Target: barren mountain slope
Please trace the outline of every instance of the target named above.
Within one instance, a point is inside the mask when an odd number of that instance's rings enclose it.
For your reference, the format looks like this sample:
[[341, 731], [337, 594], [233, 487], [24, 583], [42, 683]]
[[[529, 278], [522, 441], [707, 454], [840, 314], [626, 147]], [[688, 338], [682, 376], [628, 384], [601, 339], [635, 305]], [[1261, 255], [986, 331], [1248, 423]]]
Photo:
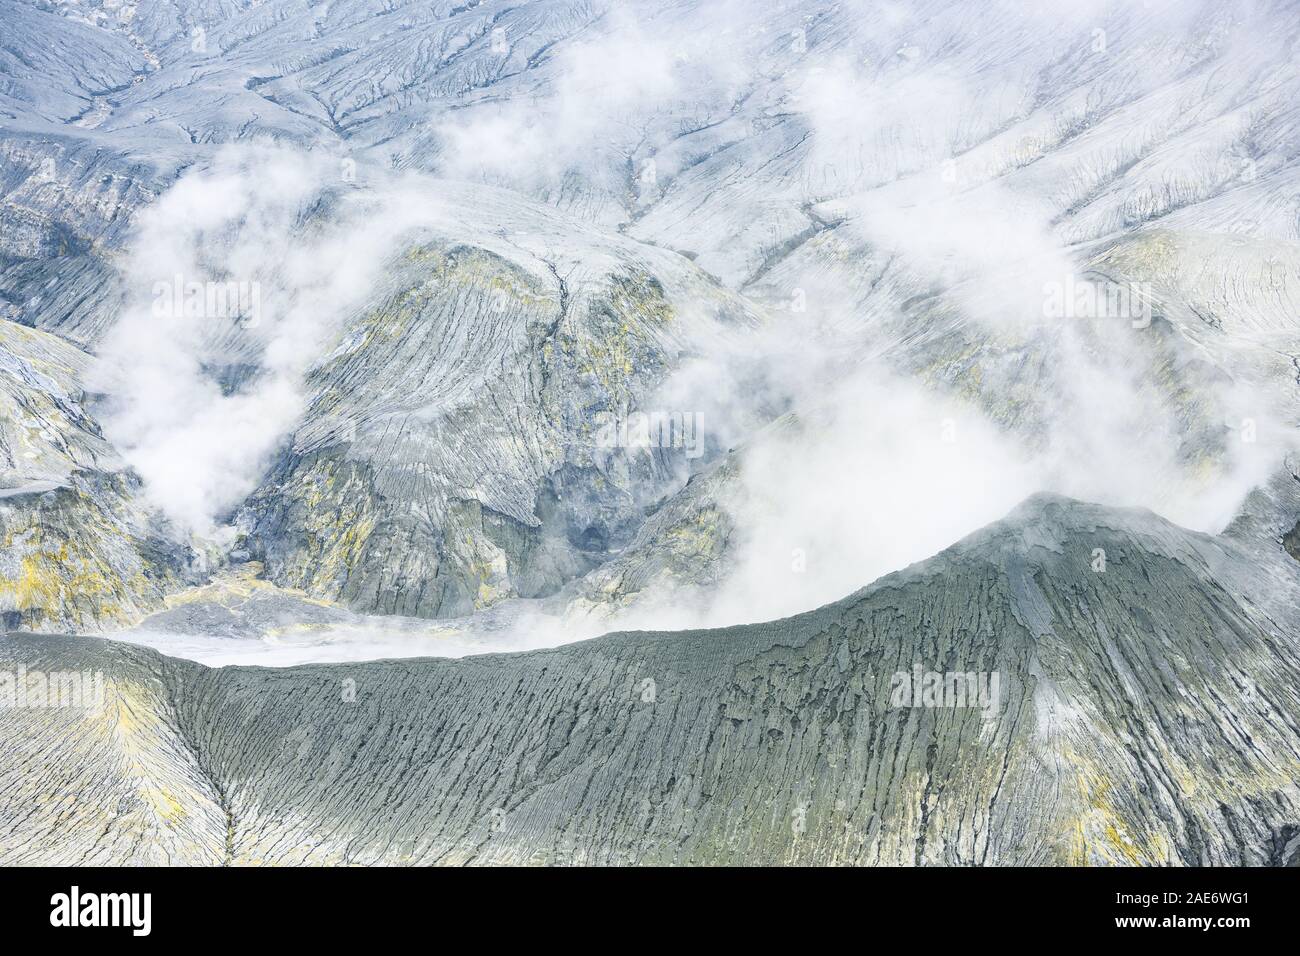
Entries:
[[[983, 415], [1027, 450], [1085, 463], [1099, 457], [1081, 422], [1104, 420], [1110, 446], [1155, 446], [1172, 461], [1143, 501], [1164, 505], [1164, 486], [1244, 485], [1234, 457], [1247, 433], [1272, 455], [1293, 428], [1296, 395], [1297, 127], [1296, 5], [1288, 2], [1094, 2], [1047, 12], [1015, 2], [881, 4], [811, 0], [788, 4], [486, 0], [71, 3], [0, 0], [0, 321], [50, 332], [93, 357], [159, 279], [139, 249], [141, 222], [185, 181], [221, 164], [226, 147], [272, 143], [316, 158], [302, 170], [325, 195], [378, 195], [392, 176], [419, 173], [409, 195], [444, 203], [445, 220], [405, 244], [301, 377], [306, 400], [236, 502], [211, 517], [231, 530], [208, 542], [162, 526], [111, 447], [76, 472], [79, 490], [45, 525], [54, 543], [80, 538], [96, 583], [71, 610], [58, 587], [22, 584], [11, 560], [0, 593], [11, 624], [43, 630], [104, 630], [136, 622], [164, 596], [229, 561], [259, 558], [270, 581], [364, 612], [450, 618], [572, 589], [583, 603], [618, 605], [656, 579], [711, 589], [752, 517], [718, 502], [737, 472], [723, 455], [790, 411], [810, 417], [819, 394], [873, 362]], [[87, 427], [32, 413], [87, 385], [84, 362], [65, 349], [63, 380], [14, 376], [0, 410], [5, 431], [45, 432], [68, 448], [100, 430], [99, 395], [76, 399]], [[1077, 273], [1146, 288], [1147, 324], [1044, 316], [1044, 287]], [[640, 408], [703, 416], [704, 454], [685, 462], [680, 449], [600, 447], [596, 418]], [[238, 394], [266, 380], [268, 359], [252, 331], [214, 321], [199, 384]], [[709, 349], [717, 325], [743, 369], [667, 399], [656, 390]], [[0, 460], [0, 489], [15, 492], [4, 526], [20, 536], [37, 521], [29, 467]], [[294, 243], [338, 224], [325, 200], [295, 225]], [[1093, 481], [1040, 484], [1099, 501], [1130, 500]], [[772, 376], [804, 377], [802, 393], [766, 392]], [[745, 407], [714, 415], [716, 392]]]
[[[888, 577], [832, 606], [771, 624], [706, 632], [620, 634], [543, 652], [463, 659], [212, 670], [121, 644], [64, 638], [12, 636], [0, 646], [7, 668], [104, 671], [107, 706], [98, 717], [35, 709], [5, 710], [0, 767], [0, 857], [4, 862], [198, 860], [220, 855], [232, 863], [412, 862], [767, 863], [1066, 863], [1276, 864], [1291, 861], [1300, 817], [1296, 621], [1300, 569], [1275, 541], [1216, 539], [1184, 531], [1151, 515], [1041, 496], [935, 558]], [[914, 669], [997, 676], [981, 706], [899, 706], [894, 674]], [[105, 832], [88, 853], [85, 833]], [[61, 759], [44, 759], [56, 739]], [[145, 828], [153, 841], [131, 842]]]

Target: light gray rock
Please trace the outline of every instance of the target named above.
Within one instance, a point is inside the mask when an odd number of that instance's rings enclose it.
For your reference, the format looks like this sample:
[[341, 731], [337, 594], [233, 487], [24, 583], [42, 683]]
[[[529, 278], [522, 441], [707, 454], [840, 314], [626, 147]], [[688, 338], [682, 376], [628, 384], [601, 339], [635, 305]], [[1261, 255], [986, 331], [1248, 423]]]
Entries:
[[[1300, 813], [1300, 705], [1296, 645], [1300, 566], [1272, 542], [1188, 533], [1144, 511], [1117, 511], [1042, 495], [946, 551], [823, 609], [769, 624], [698, 632], [617, 634], [548, 651], [463, 659], [214, 670], [109, 641], [12, 635], [0, 643], [4, 669], [102, 670], [108, 686], [103, 714], [80, 725], [68, 710], [8, 709], [0, 717], [0, 861], [9, 862], [177, 860], [246, 863], [364, 863], [1266, 864], [1284, 864]], [[996, 676], [986, 706], [901, 706], [895, 675], [914, 669]], [[108, 805], [153, 794], [155, 815], [106, 816]]]
[[135, 623], [141, 615], [161, 606], [162, 595], [192, 580], [190, 549], [172, 539], [139, 500], [139, 483], [102, 436], [98, 424], [87, 409], [81, 380], [89, 360], [86, 354], [54, 335], [0, 320], [0, 618], [7, 627], [60, 632], [116, 629]]
[[392, 265], [371, 306], [339, 333], [337, 345], [308, 379], [313, 401], [288, 450], [238, 517], [252, 555], [265, 562], [270, 580], [367, 612], [441, 618], [464, 615], [512, 597], [545, 597], [606, 560], [630, 543], [650, 510], [684, 485], [693, 468], [718, 453], [701, 430], [698, 450], [669, 442], [629, 448], [612, 426], [638, 411], [682, 415], [656, 405], [656, 388], [718, 329], [743, 330], [757, 322], [756, 311], [678, 256], [617, 238], [595, 240], [546, 209], [501, 192], [472, 187], [448, 189], [440, 198], [459, 231], [434, 231], [413, 242]]

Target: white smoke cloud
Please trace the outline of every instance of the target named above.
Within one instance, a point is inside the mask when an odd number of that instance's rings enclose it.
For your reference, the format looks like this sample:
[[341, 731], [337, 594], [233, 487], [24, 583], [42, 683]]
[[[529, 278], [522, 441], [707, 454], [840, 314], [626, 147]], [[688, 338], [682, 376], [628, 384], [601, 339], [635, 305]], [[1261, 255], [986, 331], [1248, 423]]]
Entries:
[[[1001, 181], [1001, 173], [1036, 156], [1037, 140], [1018, 157], [989, 150], [957, 162], [951, 158], [996, 132], [1033, 101], [1033, 71], [962, 75], [948, 64], [926, 69], [927, 49], [907, 45], [912, 21], [900, 16], [899, 55], [883, 66], [836, 54], [790, 76], [789, 101], [812, 131], [805, 196], [842, 224], [812, 275], [786, 275], [786, 292], [815, 289], [806, 316], [784, 311], [774, 325], [686, 366], [666, 388], [674, 407], [698, 408], [728, 447], [739, 443], [765, 415], [789, 409], [806, 418], [806, 427], [755, 438], [744, 451], [739, 492], [724, 503], [737, 528], [721, 589], [711, 595], [651, 592], [638, 608], [612, 616], [610, 628], [718, 625], [768, 619], [816, 607], [936, 551], [1002, 515], [1030, 493], [1050, 491], [1117, 506], [1145, 506], [1185, 526], [1216, 533], [1227, 524], [1250, 489], [1267, 479], [1295, 443], [1273, 392], [1228, 375], [1197, 378], [1194, 397], [1181, 391], [1182, 365], [1195, 365], [1201, 346], [1178, 329], [1153, 349], [1150, 310], [1134, 316], [1058, 317], [1047, 312], [1047, 289], [1082, 279], [1090, 251], [1072, 247], [1055, 232], [1060, 200]], [[827, 256], [870, 264], [894, 260], [904, 289], [937, 292], [974, 339], [990, 342], [992, 355], [1030, 342], [1028, 361], [1043, 362], [1031, 401], [1040, 420], [1015, 434], [993, 421], [978, 379], [925, 386], [872, 354], [907, 353], [898, 324], [863, 312], [851, 264], [837, 274], [824, 268]], [[1114, 4], [1097, 4], [1066, 19], [1084, 38]], [[1031, 11], [1017, 25], [1038, 32], [1051, 27]], [[1027, 398], [999, 393], [992, 382], [992, 403], [1007, 405]], [[1163, 28], [1181, 30], [1195, 19], [1185, 10]], [[919, 341], [935, 330], [917, 328]]]
[[[282, 440], [297, 426], [308, 399], [303, 378], [331, 345], [343, 320], [365, 303], [404, 230], [428, 216], [435, 201], [427, 191], [393, 185], [373, 191], [342, 191], [339, 160], [285, 149], [255, 146], [227, 148], [205, 169], [188, 174], [138, 217], [135, 237], [123, 269], [130, 304], [102, 343], [90, 381], [109, 398], [102, 420], [105, 433], [144, 480], [147, 498], [184, 534], [214, 535], [224, 514], [254, 489]], [[328, 215], [316, 217], [312, 211], [327, 200], [333, 203]]]
[[[1036, 159], [1037, 140], [1019, 157], [994, 147], [964, 155], [1032, 108], [1041, 71], [1060, 60], [1059, 46], [1037, 43], [1017, 65], [985, 64], [968, 32], [979, 24], [929, 25], [905, 4], [861, 5], [872, 28], [781, 76], [759, 76], [747, 58], [766, 43], [754, 34], [770, 12], [733, 3], [677, 22], [624, 8], [599, 30], [557, 50], [549, 88], [535, 98], [480, 104], [439, 120], [443, 174], [502, 183], [535, 195], [560, 192], [574, 168], [628, 179], [627, 161], [663, 141], [658, 122], [690, 104], [712, 122], [729, 115], [735, 90], [767, 81], [811, 135], [798, 197], [838, 219], [842, 269], [789, 279], [817, 292], [808, 315], [785, 312], [763, 329], [721, 338], [664, 386], [662, 407], [696, 410], [722, 448], [745, 444], [741, 481], [723, 503], [739, 530], [716, 592], [654, 591], [629, 611], [555, 617], [528, 606], [514, 626], [444, 644], [386, 634], [381, 625], [339, 630], [276, 661], [372, 653], [393, 656], [393, 645], [434, 654], [546, 646], [617, 628], [721, 625], [774, 618], [822, 605], [943, 548], [1044, 489], [1113, 505], [1143, 505], [1184, 525], [1217, 532], [1292, 444], [1273, 423], [1281, 417], [1269, 393], [1227, 375], [1193, 398], [1178, 394], [1175, 378], [1149, 361], [1150, 328], [1049, 318], [1043, 288], [1079, 275], [1091, 251], [1064, 242], [1057, 229], [1060, 194], [1003, 175]], [[208, 530], [253, 487], [273, 450], [303, 410], [302, 378], [346, 310], [364, 300], [394, 231], [340, 211], [338, 236], [304, 235], [299, 221], [319, 182], [287, 159], [252, 177], [237, 163], [185, 181], [146, 214], [130, 272], [142, 282], [173, 273], [256, 276], [267, 282], [266, 316], [246, 347], [185, 321], [164, 328], [139, 309], [128, 314], [104, 352], [120, 405], [105, 425], [162, 508], [183, 526]], [[974, 336], [1013, 355], [1025, 343], [1044, 368], [1034, 396], [1042, 420], [1013, 432], [978, 383], [905, 372], [906, 336], [932, 329], [900, 329], [901, 300], [863, 299], [853, 271], [887, 259], [907, 291], [937, 293]], [[1063, 20], [1041, 10], [999, 3], [997, 21], [1009, 32], [1076, 31], [1061, 42], [1079, 44], [1122, 3], [1071, 5]], [[257, 355], [264, 376], [224, 395], [205, 370], [221, 350]], [[1223, 439], [1223, 455], [1188, 456], [1199, 421]], [[409, 191], [381, 208], [414, 220], [420, 202]], [[758, 434], [760, 427], [789, 411], [801, 426]], [[1164, 29], [1183, 30], [1198, 16], [1185, 10]], [[934, 63], [946, 41], [964, 56]], [[855, 41], [874, 52], [871, 62], [856, 54]]]
[[751, 72], [739, 34], [747, 32], [737, 24], [753, 23], [755, 16], [735, 0], [688, 9], [665, 11], [653, 4], [608, 4], [592, 27], [550, 53], [549, 83], [532, 94], [503, 101], [490, 100], [438, 117], [433, 130], [440, 146], [439, 173], [452, 178], [481, 180], [544, 195], [560, 195], [570, 174], [601, 181], [606, 189], [617, 190], [646, 175], [642, 164], [679, 132], [681, 116], [693, 116], [701, 126], [727, 114], [731, 98]]

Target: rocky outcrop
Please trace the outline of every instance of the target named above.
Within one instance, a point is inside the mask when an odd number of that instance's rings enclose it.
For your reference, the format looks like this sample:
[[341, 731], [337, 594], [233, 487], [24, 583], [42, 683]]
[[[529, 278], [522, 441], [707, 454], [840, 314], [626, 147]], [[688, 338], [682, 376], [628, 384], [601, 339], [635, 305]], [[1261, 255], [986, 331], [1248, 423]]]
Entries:
[[681, 258], [619, 239], [596, 241], [544, 209], [497, 191], [451, 187], [440, 197], [456, 230], [427, 232], [392, 263], [371, 305], [339, 334], [337, 345], [308, 379], [312, 402], [288, 449], [238, 518], [250, 548], [274, 582], [346, 604], [358, 612], [433, 617], [465, 615], [507, 599], [549, 596], [630, 543], [651, 508], [683, 486], [694, 467], [717, 453], [704, 429], [696, 429], [692, 448], [676, 433], [631, 447], [618, 427], [632, 414], [691, 415], [657, 405], [656, 389], [711, 334], [756, 323], [755, 311]]
[[162, 595], [187, 579], [189, 550], [169, 538], [139, 500], [139, 483], [104, 439], [86, 404], [81, 382], [89, 357], [58, 337], [0, 320], [0, 616], [8, 627], [52, 631], [104, 630], [128, 626], [161, 604]]
[[135, 647], [95, 640], [11, 635], [0, 644], [3, 671], [103, 671], [106, 703], [89, 717], [70, 709], [8, 708], [0, 718], [0, 862], [110, 862], [349, 863], [1274, 864], [1300, 818], [1300, 708], [1296, 614], [1300, 569], [1275, 541], [1191, 534], [1152, 515], [1041, 496], [943, 553], [816, 611], [769, 624], [695, 632], [617, 634], [552, 650], [462, 659], [211, 670]]

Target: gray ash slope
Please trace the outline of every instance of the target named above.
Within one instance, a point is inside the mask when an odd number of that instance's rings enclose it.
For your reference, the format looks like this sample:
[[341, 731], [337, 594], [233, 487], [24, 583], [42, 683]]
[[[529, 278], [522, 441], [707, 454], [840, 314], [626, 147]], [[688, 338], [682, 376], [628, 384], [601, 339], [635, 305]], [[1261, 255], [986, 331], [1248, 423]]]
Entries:
[[[842, 328], [824, 349], [846, 360], [882, 355], [891, 369], [967, 400], [1026, 443], [1042, 440], [1056, 404], [1074, 399], [1058, 321], [1025, 334], [976, 322], [933, 260], [999, 249], [997, 267], [1017, 268], [1018, 238], [1043, 232], [1078, 259], [1155, 288], [1157, 334], [1080, 344], [1080, 351], [1122, 355], [1155, 412], [1171, 419], [1178, 460], [1198, 477], [1225, 458], [1234, 419], [1294, 423], [1299, 215], [1294, 3], [1074, 3], [1046, 12], [1009, 2], [891, 5], [811, 0], [782, 5], [576, 0], [464, 3], [457, 0], [79, 3], [0, 1], [0, 357], [16, 365], [0, 394], [0, 611], [11, 625], [39, 631], [107, 631], [134, 624], [209, 570], [191, 546], [160, 533], [119, 449], [108, 448], [82, 372], [129, 299], [122, 270], [137, 220], [187, 173], [210, 167], [226, 146], [272, 141], [346, 162], [362, 192], [389, 170], [424, 172], [469, 215], [392, 271], [307, 376], [308, 410], [239, 512], [270, 580], [360, 612], [450, 618], [576, 587], [589, 602], [621, 601], [658, 575], [677, 585], [713, 587], [733, 528], [662, 454], [599, 454], [586, 431], [596, 410], [642, 405], [692, 354], [690, 309], [765, 318], [802, 342], [810, 333], [789, 305], [793, 291], [807, 292], [810, 316]], [[1228, 410], [1216, 397], [1224, 382], [1256, 381], [1278, 404]], [[245, 338], [232, 332], [229, 363], [256, 373]], [[565, 259], [602, 262], [586, 276]], [[987, 223], [972, 239], [952, 224]]]
[[[1212, 487], [1259, 423], [1260, 446], [1294, 432], [1300, 349], [1298, 9], [1290, 0], [1069, 4], [1044, 12], [1011, 2], [896, 5], [810, 0], [752, 12], [745, 3], [460, 0], [0, 3], [0, 611], [7, 627], [84, 634], [151, 621], [184, 633], [249, 635], [376, 614], [480, 619], [530, 601], [623, 606], [661, 583], [712, 590], [737, 563], [752, 516], [730, 504], [776, 424], [815, 417], [807, 393], [753, 412], [702, 459], [598, 446], [591, 433], [599, 413], [642, 406], [718, 333], [743, 353], [773, 331], [837, 360], [808, 374], [822, 392], [867, 360], [968, 404], [1028, 449], [1049, 442], [1062, 405], [1135, 409], [1067, 459], [1088, 466], [1099, 447], [1129, 457], [1166, 432], [1176, 475]], [[80, 638], [13, 637], [0, 642], [5, 665], [106, 671], [112, 687], [105, 712], [0, 711], [0, 862], [372, 862], [1295, 863], [1297, 834], [1297, 484], [1288, 466], [1219, 539], [1184, 531], [1150, 515], [1043, 498], [934, 558], [827, 607], [769, 624], [670, 634], [629, 633], [522, 656], [215, 671], [130, 646]], [[238, 508], [235, 547], [176, 539], [102, 419], [89, 368], [131, 301], [133, 232], [185, 177], [217, 164], [224, 147], [266, 143], [327, 156], [325, 192], [377, 193], [388, 171], [415, 174], [444, 200], [445, 221], [404, 245], [304, 375], [305, 411]], [[1032, 268], [1046, 252], [1052, 281], [1085, 268], [1151, 288], [1150, 329], [1037, 322], [1043, 302], [995, 279]], [[889, 708], [890, 675], [913, 667], [1000, 674], [998, 710]], [[258, 336], [226, 328], [209, 345], [232, 388], [258, 380]], [[836, 470], [846, 511], [867, 473]], [[1167, 515], [1161, 480], [1134, 480]], [[779, 350], [763, 371], [808, 358]], [[1082, 359], [1109, 373], [1076, 381]], [[876, 574], [860, 570], [834, 597]]]
[[[103, 670], [109, 686], [103, 711], [6, 710], [0, 720], [0, 863], [365, 863], [1272, 864], [1296, 863], [1300, 813], [1300, 567], [1285, 553], [1274, 529], [1248, 517], [1220, 538], [1185, 531], [1151, 514], [1036, 495], [1007, 517], [935, 556], [822, 609], [773, 623], [709, 631], [617, 634], [545, 651], [462, 659], [212, 670], [129, 645], [89, 639], [12, 635], [0, 644], [5, 668]], [[891, 675], [919, 664], [928, 670], [999, 673], [999, 699], [993, 708], [891, 707]]]

